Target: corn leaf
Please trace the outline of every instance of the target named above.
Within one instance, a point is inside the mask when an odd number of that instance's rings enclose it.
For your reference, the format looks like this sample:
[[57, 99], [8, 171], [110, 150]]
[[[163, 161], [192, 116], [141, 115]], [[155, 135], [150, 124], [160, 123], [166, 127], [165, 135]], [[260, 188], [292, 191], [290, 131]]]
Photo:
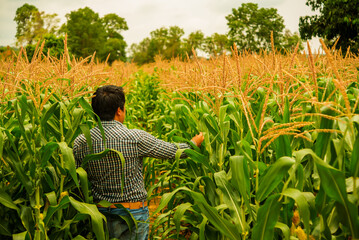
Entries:
[[13, 209], [19, 211], [19, 208], [14, 203], [11, 198], [6, 192], [1, 189], [0, 190], [0, 204], [4, 205], [5, 207]]
[[256, 197], [258, 201], [263, 201], [278, 185], [282, 180], [283, 178], [287, 173], [289, 169], [295, 162], [296, 161], [292, 158], [288, 157], [282, 157], [276, 161], [273, 165], [271, 165], [265, 174], [260, 180], [260, 181]]
[[80, 202], [71, 197], [69, 197], [70, 202], [73, 207], [80, 213], [89, 215], [91, 219], [91, 222], [92, 228], [95, 234], [97, 239], [108, 239], [107, 232], [104, 231], [104, 223], [106, 223], [107, 222], [105, 217], [99, 212], [97, 207], [96, 206], [96, 205], [85, 203]]
[[214, 175], [215, 180], [217, 185], [223, 194], [223, 198], [224, 202], [228, 206], [230, 213], [231, 216], [233, 220], [239, 228], [239, 232], [244, 232], [247, 228], [244, 216], [243, 211], [240, 206], [239, 203], [240, 198], [239, 198], [238, 194], [227, 179], [226, 173], [223, 171], [219, 172], [216, 172]]
[[76, 173], [78, 174], [80, 180], [81, 190], [84, 196], [86, 204], [87, 203], [89, 203], [89, 193], [90, 195], [89, 189], [89, 185], [87, 176], [87, 172], [81, 167], [80, 167], [76, 169]]
[[75, 161], [72, 150], [67, 144], [66, 142], [60, 142], [58, 144], [60, 148], [62, 156], [63, 156], [64, 165], [65, 169], [67, 169], [70, 175], [78, 188], [79, 184], [76, 172], [76, 166]]
[[278, 200], [279, 200], [280, 194], [275, 194], [266, 199], [265, 204], [258, 209], [257, 217], [257, 221], [254, 226], [252, 232], [252, 239], [261, 240], [270, 240], [274, 239], [274, 229], [278, 220], [281, 204]]
[[310, 228], [309, 222], [310, 220], [310, 211], [308, 203], [306, 198], [303, 194], [302, 192], [301, 192], [297, 189], [291, 188], [289, 188], [282, 192], [282, 195], [289, 197], [295, 200], [298, 206], [300, 215], [302, 220], [303, 220], [305, 230], [307, 233], [308, 238], [309, 238]]

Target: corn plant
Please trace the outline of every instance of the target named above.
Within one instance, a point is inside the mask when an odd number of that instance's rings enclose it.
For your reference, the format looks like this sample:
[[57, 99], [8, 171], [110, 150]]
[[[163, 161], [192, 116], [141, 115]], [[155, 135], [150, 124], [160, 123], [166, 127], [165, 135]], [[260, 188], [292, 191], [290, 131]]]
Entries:
[[88, 109], [86, 101], [82, 98], [76, 98], [69, 101], [63, 101], [56, 95], [44, 104], [42, 110], [37, 107], [32, 100], [27, 99], [25, 95], [20, 95], [15, 99], [7, 102], [6, 107], [2, 109], [0, 135], [0, 155], [3, 162], [2, 169], [3, 179], [1, 185], [2, 210], [1, 215], [1, 234], [9, 238], [30, 239], [67, 239], [88, 237], [93, 234], [102, 239], [106, 239], [106, 232], [103, 226], [105, 219], [103, 215], [99, 213], [95, 205], [91, 203], [86, 172], [81, 168], [76, 169], [71, 146], [80, 129], [88, 129], [91, 125], [83, 124], [85, 110], [79, 107], [79, 103]]

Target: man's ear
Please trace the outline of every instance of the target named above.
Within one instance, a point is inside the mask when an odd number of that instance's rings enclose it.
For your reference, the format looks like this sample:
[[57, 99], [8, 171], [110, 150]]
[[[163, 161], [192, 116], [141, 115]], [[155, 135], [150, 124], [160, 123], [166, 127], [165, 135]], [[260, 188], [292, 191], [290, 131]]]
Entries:
[[116, 112], [116, 115], [120, 116], [124, 113], [123, 112], [119, 106]]

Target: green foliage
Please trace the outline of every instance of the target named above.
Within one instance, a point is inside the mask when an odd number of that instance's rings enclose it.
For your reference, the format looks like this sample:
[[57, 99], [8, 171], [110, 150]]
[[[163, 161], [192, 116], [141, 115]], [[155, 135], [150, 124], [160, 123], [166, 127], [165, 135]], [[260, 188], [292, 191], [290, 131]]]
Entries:
[[314, 11], [319, 11], [319, 15], [300, 17], [299, 26], [300, 35], [304, 39], [310, 39], [316, 36], [324, 38], [327, 40], [327, 44], [331, 47], [337, 42], [335, 46], [338, 50], [340, 48], [345, 52], [350, 46], [350, 50], [354, 53], [358, 53], [359, 49], [359, 10], [358, 6], [359, 2], [358, 0], [330, 0], [326, 1], [318, 0], [307, 0], [306, 4]]
[[15, 15], [14, 20], [17, 24], [17, 29], [15, 37], [16, 37], [18, 45], [27, 44], [32, 44], [36, 41], [40, 40], [47, 34], [53, 34], [56, 32], [59, 19], [57, 18], [57, 14], [45, 14], [44, 12], [40, 12], [35, 6], [25, 3], [24, 5], [18, 8]]
[[68, 14], [66, 14], [67, 21], [66, 25], [61, 28], [66, 28], [66, 32], [68, 35], [68, 46], [71, 52], [76, 56], [85, 58], [91, 55], [95, 52], [98, 51], [105, 41], [106, 37], [104, 26], [101, 22], [99, 15], [89, 8], [85, 7], [86, 8], [79, 9]]
[[218, 54], [221, 54], [227, 50], [231, 49], [230, 48], [228, 38], [227, 36], [228, 35], [215, 33], [210, 36], [205, 38], [204, 49], [205, 52], [211, 56], [214, 56]]
[[193, 51], [195, 51], [196, 54], [196, 50], [201, 50], [203, 49], [204, 39], [204, 35], [202, 31], [199, 30], [191, 33], [190, 33], [187, 39], [184, 39], [184, 49], [190, 59], [193, 55]]
[[303, 49], [301, 40], [297, 34], [291, 34], [289, 30], [287, 30], [283, 33], [285, 27], [283, 17], [278, 14], [276, 8], [258, 8], [258, 4], [252, 3], [243, 3], [240, 8], [232, 8], [232, 14], [226, 16], [227, 24], [229, 28], [228, 36], [229, 44], [226, 45], [232, 48], [235, 43], [238, 50], [243, 51], [248, 50], [257, 52], [261, 50], [269, 50], [271, 47], [271, 33], [273, 33], [273, 42], [276, 49], [284, 51], [285, 50], [290, 51], [294, 49], [298, 42], [300, 43], [300, 50]]
[[239, 50], [245, 50], [258, 51], [261, 49], [269, 49], [271, 42], [271, 32], [273, 32], [274, 43], [275, 47], [279, 47], [282, 36], [282, 32], [284, 29], [284, 19], [278, 14], [276, 9], [272, 8], [258, 8], [258, 4], [250, 3], [244, 3], [237, 9], [232, 9], [232, 14], [226, 16], [227, 22], [229, 29], [228, 35], [231, 45], [236, 44]]
[[[357, 116], [347, 119], [343, 117], [337, 118], [335, 109], [344, 107], [344, 101], [339, 107], [326, 104], [326, 107], [308, 110], [318, 112], [310, 117], [318, 124], [312, 126], [309, 138], [315, 141], [309, 146], [304, 139], [299, 140], [283, 133], [263, 152], [257, 149], [260, 132], [254, 131], [251, 135], [250, 128], [255, 129], [254, 123], [259, 126], [261, 114], [265, 106], [265, 96], [258, 91], [259, 100], [254, 98], [251, 104], [257, 115], [249, 127], [238, 99], [229, 96], [224, 98], [218, 110], [211, 109], [202, 99], [215, 98], [205, 93], [172, 93], [172, 105], [161, 105], [174, 110], [168, 117], [164, 116], [159, 124], [169, 126], [167, 138], [179, 141], [190, 138], [191, 134], [202, 131], [205, 139], [200, 149], [186, 151], [188, 158], [173, 161], [160, 162], [156, 165], [149, 159], [148, 164], [157, 170], [157, 175], [151, 171], [151, 175], [156, 175], [149, 190], [150, 200], [158, 195], [162, 197], [161, 203], [154, 214], [159, 213], [152, 228], [152, 237], [160, 236], [170, 238], [188, 231], [194, 239], [288, 239], [296, 234], [291, 232], [293, 211], [298, 208], [300, 217], [297, 230], [301, 227], [302, 234], [318, 239], [358, 237], [358, 214], [356, 210], [359, 206], [357, 176], [357, 143], [355, 139], [358, 133], [356, 128]], [[282, 106], [284, 111], [279, 115], [274, 105], [264, 113], [276, 122], [267, 129], [280, 124], [293, 124], [292, 109], [303, 104], [300, 100], [291, 105], [288, 98]], [[330, 79], [326, 79], [327, 87], [319, 90], [318, 96], [324, 95], [330, 88]], [[341, 93], [331, 94], [332, 99], [338, 99]], [[352, 85], [346, 90], [350, 92], [355, 91]]]
[[79, 127], [84, 120], [92, 126], [95, 120], [85, 117], [85, 111], [77, 102], [83, 103], [82, 97], [73, 99], [69, 101], [59, 101], [60, 97], [55, 94], [41, 108], [37, 107], [33, 101], [27, 99], [25, 94], [20, 94], [17, 98], [9, 101], [0, 108], [1, 115], [0, 120], [0, 157], [2, 161], [0, 168], [1, 179], [0, 186], [0, 197], [2, 205], [0, 206], [1, 226], [0, 235], [16, 238], [20, 236], [24, 239], [71, 239], [77, 235], [88, 236], [93, 233], [99, 239], [106, 239], [106, 232], [104, 228], [105, 219], [92, 202], [87, 184], [87, 173], [80, 168], [76, 169], [71, 147], [75, 138], [80, 132]]
[[[221, 101], [209, 92], [189, 91], [166, 92], [161, 87], [157, 68], [153, 75], [140, 71], [135, 74], [128, 88], [126, 107], [127, 113], [125, 124], [131, 128], [141, 128], [165, 140], [180, 142], [185, 142], [200, 131], [204, 133], [205, 140], [200, 148], [191, 145], [194, 149], [178, 150], [175, 160], [144, 159], [144, 177], [150, 200], [160, 195], [161, 199], [152, 225], [151, 238], [184, 239], [186, 233], [193, 239], [296, 239], [293, 228], [314, 239], [359, 239], [358, 208], [359, 204], [358, 151], [359, 122], [357, 101], [359, 93], [358, 84], [348, 84], [343, 92], [335, 88], [333, 79], [325, 77], [318, 78], [317, 105], [306, 107], [312, 96], [308, 92], [301, 98], [292, 99], [287, 96], [280, 98], [276, 94], [283, 81], [263, 82], [260, 88], [251, 88], [248, 110], [243, 108], [243, 102], [232, 93], [223, 93]], [[89, 140], [89, 130], [95, 123], [91, 107], [83, 97], [68, 98], [55, 94], [40, 108], [22, 92], [14, 99], [6, 99], [4, 104], [0, 105], [0, 233], [5, 239], [18, 238], [59, 239], [88, 238], [107, 239], [106, 230], [102, 226], [104, 219], [93, 204], [84, 168], [75, 169], [71, 147], [76, 136], [82, 132]], [[285, 130], [305, 120], [311, 124], [294, 128], [296, 132], [305, 133], [306, 138], [296, 138]], [[307, 79], [297, 79], [289, 91], [301, 90]], [[98, 159], [111, 150], [107, 149], [102, 153], [86, 155], [85, 162]], [[353, 95], [348, 97], [350, 114], [337, 114], [347, 106], [343, 100], [343, 94]], [[269, 131], [273, 141], [263, 139], [264, 133]], [[293, 212], [299, 212], [298, 222], [292, 221]], [[249, 121], [244, 110], [252, 112], [254, 118]], [[262, 89], [270, 86], [273, 91], [265, 93]], [[188, 158], [179, 158], [183, 151]]]
[[158, 56], [164, 59], [171, 59], [179, 56], [183, 56], [183, 50], [181, 38], [183, 37], [184, 33], [183, 29], [177, 26], [172, 26], [168, 28], [163, 27], [155, 30], [150, 33], [150, 38], [146, 38], [138, 44], [131, 44], [132, 60], [137, 63], [142, 64], [152, 62], [154, 62], [155, 57]]
[[120, 33], [124, 30], [128, 29], [126, 21], [122, 18], [115, 14], [108, 14], [101, 18], [100, 18], [98, 13], [95, 13], [91, 8], [86, 7], [72, 12], [66, 15], [67, 21], [68, 22], [61, 27], [61, 32], [68, 34], [68, 46], [71, 52], [77, 57], [85, 58], [97, 52], [99, 59], [105, 61], [110, 53], [108, 61], [111, 63], [116, 60], [126, 61], [126, 56], [125, 49], [127, 45]]

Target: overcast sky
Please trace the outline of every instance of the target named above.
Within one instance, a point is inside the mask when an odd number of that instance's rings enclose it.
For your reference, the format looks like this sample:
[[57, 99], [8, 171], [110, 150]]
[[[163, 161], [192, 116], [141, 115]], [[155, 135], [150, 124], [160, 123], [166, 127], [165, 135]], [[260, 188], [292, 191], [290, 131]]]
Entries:
[[[298, 32], [299, 16], [314, 15], [309, 6], [305, 5], [306, 0], [254, 0], [250, 1], [244, 0], [130, 0], [26, 0], [0, 0], [0, 45], [14, 45], [15, 41], [16, 25], [13, 19], [17, 8], [21, 7], [25, 3], [32, 4], [45, 13], [57, 13], [63, 24], [66, 20], [65, 15], [70, 12], [87, 6], [100, 15], [101, 17], [108, 13], [115, 13], [126, 20], [129, 30], [122, 32], [125, 40], [129, 46], [133, 43], [138, 43], [146, 37], [149, 37], [150, 32], [161, 27], [178, 26], [183, 29], [185, 33], [185, 37], [190, 33], [200, 29], [207, 37], [215, 33], [224, 34], [228, 32], [226, 16], [232, 13], [232, 9], [240, 7], [242, 3], [252, 2], [258, 3], [259, 7], [278, 9], [278, 13], [283, 17], [286, 28], [294, 32]], [[312, 48], [316, 49], [319, 45], [318, 39], [311, 41]]]

